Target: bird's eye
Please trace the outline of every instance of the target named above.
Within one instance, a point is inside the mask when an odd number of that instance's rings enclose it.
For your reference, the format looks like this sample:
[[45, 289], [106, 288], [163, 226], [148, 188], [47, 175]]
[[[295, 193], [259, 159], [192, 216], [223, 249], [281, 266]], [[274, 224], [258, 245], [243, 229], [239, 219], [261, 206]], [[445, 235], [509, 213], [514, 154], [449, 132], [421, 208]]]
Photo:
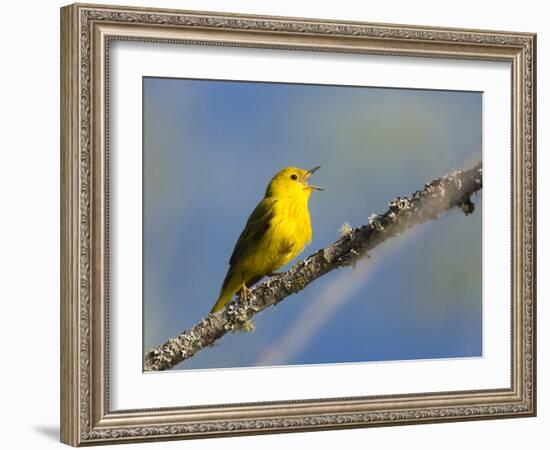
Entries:
[[293, 174], [289, 177], [293, 180], [297, 180], [297, 178], [298, 178], [296, 174]]

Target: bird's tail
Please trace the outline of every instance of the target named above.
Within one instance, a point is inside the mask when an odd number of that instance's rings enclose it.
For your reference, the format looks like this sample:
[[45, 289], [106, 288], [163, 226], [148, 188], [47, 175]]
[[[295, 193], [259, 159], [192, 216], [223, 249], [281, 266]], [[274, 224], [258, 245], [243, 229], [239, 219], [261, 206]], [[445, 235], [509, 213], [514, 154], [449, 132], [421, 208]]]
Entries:
[[223, 309], [226, 304], [230, 301], [233, 296], [234, 293], [226, 292], [222, 291], [216, 302], [210, 312], [211, 313], [217, 312]]
[[238, 291], [240, 287], [240, 283], [238, 277], [234, 276], [233, 271], [229, 270], [225, 278], [221, 288], [219, 296], [210, 313], [217, 312], [223, 309], [227, 303], [231, 300], [234, 294]]

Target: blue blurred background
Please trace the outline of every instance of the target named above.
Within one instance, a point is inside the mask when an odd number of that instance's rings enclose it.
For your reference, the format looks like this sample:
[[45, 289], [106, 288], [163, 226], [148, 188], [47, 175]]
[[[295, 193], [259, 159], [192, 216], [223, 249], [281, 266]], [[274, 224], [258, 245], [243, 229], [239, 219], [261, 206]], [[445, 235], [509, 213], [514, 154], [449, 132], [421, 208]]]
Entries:
[[[314, 192], [309, 203], [314, 236], [300, 259], [334, 241], [342, 224], [363, 225], [371, 213], [383, 213], [392, 198], [414, 192], [427, 182], [456, 169], [467, 168], [482, 157], [482, 93], [467, 92], [179, 79], [143, 78], [144, 172], [143, 246], [144, 252], [144, 352], [200, 321], [212, 307], [227, 269], [232, 249], [251, 211], [262, 197], [269, 179], [281, 168], [292, 165], [307, 168], [322, 165], [311, 181], [326, 188], [324, 192]], [[355, 267], [331, 272], [297, 294], [255, 316], [256, 332], [227, 334], [219, 343], [180, 364], [175, 369], [192, 369], [482, 356], [482, 194], [475, 196], [476, 212], [466, 218], [458, 208], [376, 248], [369, 259]]]

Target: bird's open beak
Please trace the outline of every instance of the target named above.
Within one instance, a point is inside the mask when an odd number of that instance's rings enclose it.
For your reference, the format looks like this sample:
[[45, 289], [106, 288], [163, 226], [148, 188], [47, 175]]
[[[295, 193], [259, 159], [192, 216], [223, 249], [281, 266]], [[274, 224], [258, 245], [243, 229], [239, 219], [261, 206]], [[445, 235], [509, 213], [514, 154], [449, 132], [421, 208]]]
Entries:
[[[304, 182], [308, 180], [314, 172], [315, 172], [322, 166], [317, 166], [307, 171], [305, 176], [304, 178]], [[307, 184], [306, 186], [311, 189], [314, 190], [324, 190], [324, 188], [318, 186]]]

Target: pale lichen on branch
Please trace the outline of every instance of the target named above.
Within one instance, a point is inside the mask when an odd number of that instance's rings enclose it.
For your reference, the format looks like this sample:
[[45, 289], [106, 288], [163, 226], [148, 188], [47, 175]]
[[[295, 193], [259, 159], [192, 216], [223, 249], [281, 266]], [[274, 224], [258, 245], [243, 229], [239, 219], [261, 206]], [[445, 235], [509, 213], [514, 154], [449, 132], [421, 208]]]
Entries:
[[242, 329], [255, 314], [293, 294], [302, 290], [313, 281], [336, 268], [354, 265], [372, 249], [381, 243], [415, 225], [437, 218], [439, 214], [454, 207], [459, 207], [467, 216], [475, 211], [470, 196], [482, 188], [482, 164], [480, 162], [468, 170], [454, 172], [427, 184], [420, 190], [407, 197], [398, 197], [388, 203], [389, 208], [384, 214], [371, 214], [366, 225], [356, 228], [346, 228], [339, 239], [329, 246], [316, 252], [295, 265], [281, 276], [269, 279], [251, 289], [246, 303], [237, 298], [226, 306], [224, 310], [210, 314], [199, 323], [163, 344], [147, 352], [144, 359], [144, 371], [166, 370], [213, 344], [225, 334]]

